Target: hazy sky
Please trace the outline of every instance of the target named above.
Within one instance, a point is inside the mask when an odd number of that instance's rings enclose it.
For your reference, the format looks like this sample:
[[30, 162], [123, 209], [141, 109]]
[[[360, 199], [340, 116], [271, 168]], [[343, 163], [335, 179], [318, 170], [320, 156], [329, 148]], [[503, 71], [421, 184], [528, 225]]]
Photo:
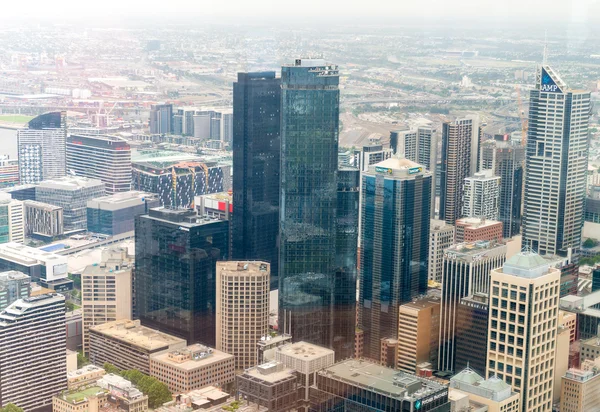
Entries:
[[146, 17], [177, 19], [188, 19], [193, 16], [202, 20], [216, 17], [229, 20], [252, 21], [261, 18], [265, 20], [315, 17], [321, 20], [340, 17], [369, 18], [371, 22], [380, 16], [385, 20], [418, 18], [422, 20], [461, 17], [467, 20], [479, 17], [489, 21], [511, 18], [527, 19], [534, 23], [546, 21], [587, 22], [600, 19], [600, 0], [328, 0], [143, 0], [1, 0], [0, 19], [6, 20], [61, 19], [71, 19], [85, 18], [92, 26], [95, 20], [111, 18], [117, 20], [138, 19]]

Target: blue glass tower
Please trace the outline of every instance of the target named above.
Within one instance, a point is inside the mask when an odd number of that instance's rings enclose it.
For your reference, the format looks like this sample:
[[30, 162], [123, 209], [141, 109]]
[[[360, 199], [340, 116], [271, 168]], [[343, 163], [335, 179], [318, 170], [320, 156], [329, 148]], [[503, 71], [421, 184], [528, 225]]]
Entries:
[[380, 360], [381, 339], [386, 338], [398, 339], [398, 307], [427, 291], [427, 261], [429, 236], [432, 175], [425, 167], [409, 160], [394, 157], [371, 166], [362, 176], [360, 277], [359, 326], [364, 332], [364, 357]]
[[292, 64], [282, 67], [281, 160], [280, 247], [279, 269], [279, 329], [291, 333], [295, 341], [303, 340], [333, 348], [334, 326], [334, 288], [336, 272], [337, 168], [339, 121], [339, 76], [337, 66], [328, 64], [322, 59], [298, 59]]

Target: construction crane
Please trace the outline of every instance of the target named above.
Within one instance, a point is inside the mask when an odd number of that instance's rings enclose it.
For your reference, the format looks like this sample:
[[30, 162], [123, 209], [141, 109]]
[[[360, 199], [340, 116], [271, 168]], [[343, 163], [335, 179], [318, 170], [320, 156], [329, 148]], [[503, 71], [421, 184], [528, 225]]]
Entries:
[[521, 124], [522, 128], [521, 129], [522, 133], [521, 140], [521, 144], [524, 148], [526, 146], [528, 127], [528, 120], [525, 116], [525, 113], [521, 97], [520, 86], [515, 87], [516, 90], [518, 106], [519, 116], [521, 120]]

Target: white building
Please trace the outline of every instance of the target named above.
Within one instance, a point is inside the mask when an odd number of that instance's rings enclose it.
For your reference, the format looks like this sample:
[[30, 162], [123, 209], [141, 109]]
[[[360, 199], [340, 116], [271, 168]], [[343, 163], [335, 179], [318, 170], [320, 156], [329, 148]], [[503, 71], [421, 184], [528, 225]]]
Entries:
[[12, 199], [11, 195], [6, 193], [0, 193], [0, 217], [5, 218], [7, 220], [2, 219], [3, 223], [0, 223], [0, 243], [13, 242], [23, 243], [25, 239], [24, 205], [22, 201]]
[[444, 250], [451, 246], [454, 241], [454, 226], [446, 224], [446, 222], [442, 220], [436, 220], [432, 219], [430, 224], [429, 243], [428, 270], [428, 280], [437, 282], [441, 282], [442, 277]]
[[484, 170], [473, 175], [475, 176], [465, 178], [464, 182], [463, 201], [463, 217], [469, 217], [484, 218], [491, 220], [498, 220], [499, 214], [499, 203], [501, 178], [498, 176], [494, 176], [492, 170]]

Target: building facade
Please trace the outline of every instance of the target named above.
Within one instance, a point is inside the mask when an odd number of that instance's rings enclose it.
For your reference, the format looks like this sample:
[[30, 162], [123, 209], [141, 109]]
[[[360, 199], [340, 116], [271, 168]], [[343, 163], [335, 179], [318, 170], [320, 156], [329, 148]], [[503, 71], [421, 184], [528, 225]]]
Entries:
[[337, 66], [327, 63], [321, 59], [296, 59], [294, 63], [282, 67], [281, 156], [279, 282], [279, 327], [285, 332], [291, 333], [295, 340], [304, 340], [329, 347], [333, 347], [333, 339], [335, 335], [333, 309], [336, 297], [334, 288], [336, 251], [337, 161], [339, 129], [339, 74]]
[[486, 369], [487, 351], [487, 334], [481, 332], [487, 329], [489, 313], [489, 303], [488, 294], [479, 292], [461, 299], [456, 311], [455, 356], [455, 370], [459, 371], [468, 367], [481, 374], [485, 374]]
[[65, 320], [65, 297], [57, 294], [46, 294], [14, 301], [6, 310], [0, 312], [0, 407], [12, 403], [28, 412], [52, 405], [52, 397], [67, 388]]
[[125, 192], [131, 189], [132, 176], [131, 149], [128, 143], [120, 137], [107, 135], [90, 136], [84, 135], [69, 135], [66, 142], [66, 162], [68, 171], [78, 176], [101, 180], [105, 185], [106, 194], [113, 194], [119, 192]]
[[457, 243], [483, 241], [495, 241], [497, 242], [502, 240], [502, 223], [495, 220], [487, 220], [484, 218], [473, 217], [458, 219], [455, 223], [455, 242]]
[[5, 187], [9, 187], [13, 186], [18, 185], [20, 180], [19, 173], [19, 166], [18, 159], [11, 159], [9, 155], [0, 155], [0, 188]]
[[436, 160], [436, 153], [437, 143], [435, 139], [436, 130], [434, 128], [425, 126], [421, 126], [396, 132], [398, 135], [398, 150], [408, 159], [424, 166], [429, 170], [433, 172], [435, 168]]
[[359, 326], [364, 332], [364, 357], [379, 360], [381, 340], [385, 338], [397, 339], [398, 333], [398, 307], [426, 291], [428, 274], [427, 267], [430, 218], [429, 212], [432, 177], [422, 166], [407, 159], [401, 159], [394, 157], [369, 167], [369, 171], [362, 174], [360, 278]]
[[236, 370], [246, 369], [257, 365], [257, 353], [256, 346], [257, 342], [268, 334], [269, 326], [269, 308], [270, 264], [266, 262], [256, 261], [230, 261], [217, 263], [216, 274], [216, 345], [217, 349], [235, 356], [235, 366]]
[[430, 226], [429, 241], [428, 270], [428, 280], [440, 283], [442, 279], [442, 274], [444, 250], [451, 246], [454, 242], [455, 234], [455, 229], [453, 225], [448, 225], [444, 220], [431, 220]]
[[494, 220], [498, 220], [499, 214], [499, 206], [500, 186], [501, 178], [493, 175], [492, 170], [484, 170], [474, 174], [473, 177], [467, 177], [464, 181], [463, 204], [463, 211], [462, 215], [465, 217], [476, 217]]
[[173, 104], [156, 104], [151, 106], [149, 125], [151, 135], [152, 134], [171, 134], [172, 130]]
[[599, 374], [600, 361], [597, 359], [583, 361], [581, 365], [581, 369], [571, 368], [562, 376], [561, 384], [560, 407], [560, 412], [579, 412], [592, 411], [600, 406], [600, 372]]
[[10, 195], [5, 193], [0, 193], [0, 243], [13, 242], [24, 243], [25, 239], [25, 211], [23, 202], [18, 200], [12, 199]]
[[282, 364], [277, 362], [272, 361], [248, 369], [241, 375], [237, 376], [238, 391], [241, 398], [251, 404], [253, 403], [268, 408], [268, 412], [283, 412], [296, 410], [298, 399], [297, 378], [293, 369], [287, 368]]
[[373, 165], [380, 162], [388, 159], [393, 156], [394, 152], [391, 148], [384, 148], [383, 145], [371, 145], [367, 146], [363, 146], [361, 150], [355, 150], [353, 157], [353, 165], [358, 168], [359, 168], [362, 173], [368, 171], [370, 165]]
[[542, 65], [538, 70], [535, 89], [530, 91], [529, 123], [526, 153], [525, 192], [523, 208], [523, 244], [542, 254], [566, 254], [571, 247], [576, 252], [580, 249], [585, 204], [589, 138], [589, 120], [591, 111], [590, 92], [572, 91], [548, 65]]
[[276, 77], [274, 72], [261, 72], [259, 73], [239, 73], [237, 82], [233, 84], [233, 201], [236, 205], [236, 212], [232, 220], [232, 251], [234, 259], [255, 259], [267, 261], [271, 266], [271, 290], [278, 288], [278, 251], [280, 186], [281, 128], [280, 112], [281, 108], [281, 79]]
[[417, 372], [418, 365], [428, 363], [432, 366], [437, 364], [438, 343], [439, 335], [440, 313], [440, 300], [431, 298], [423, 298], [400, 306], [399, 311], [398, 343], [397, 358], [395, 368], [413, 374]]
[[153, 193], [134, 191], [130, 191], [96, 198], [87, 201], [87, 228], [89, 232], [102, 234], [113, 236], [134, 231], [134, 225], [136, 216], [147, 214], [151, 208], [155, 208], [160, 206], [160, 202], [157, 195]]
[[136, 216], [135, 244], [135, 298], [137, 314], [143, 325], [158, 329], [186, 339], [190, 342], [201, 342], [214, 348], [215, 343], [216, 277], [216, 261], [228, 259], [229, 229], [229, 222], [200, 217], [193, 211], [181, 209], [150, 208], [149, 215]]
[[25, 235], [30, 236], [39, 236], [47, 238], [53, 238], [57, 236], [61, 236], [64, 232], [64, 214], [62, 207], [52, 205], [40, 202], [29, 200], [23, 201], [25, 216]]
[[66, 112], [54, 112], [41, 115], [29, 121], [27, 129], [18, 129], [17, 134], [18, 155], [20, 179], [20, 184], [34, 184], [44, 180], [59, 178], [65, 176], [66, 172]]
[[503, 267], [492, 270], [491, 275], [490, 300], [490, 311], [488, 327], [488, 360], [486, 377], [496, 376], [512, 386], [513, 390], [521, 394], [521, 412], [552, 410], [557, 331], [560, 270], [549, 267], [548, 261], [533, 252], [528, 251], [517, 254], [506, 261]]
[[12, 271], [0, 272], [0, 311], [2, 311], [18, 299], [24, 299], [30, 297], [30, 286], [31, 280], [30, 276], [18, 271], [10, 270]]

